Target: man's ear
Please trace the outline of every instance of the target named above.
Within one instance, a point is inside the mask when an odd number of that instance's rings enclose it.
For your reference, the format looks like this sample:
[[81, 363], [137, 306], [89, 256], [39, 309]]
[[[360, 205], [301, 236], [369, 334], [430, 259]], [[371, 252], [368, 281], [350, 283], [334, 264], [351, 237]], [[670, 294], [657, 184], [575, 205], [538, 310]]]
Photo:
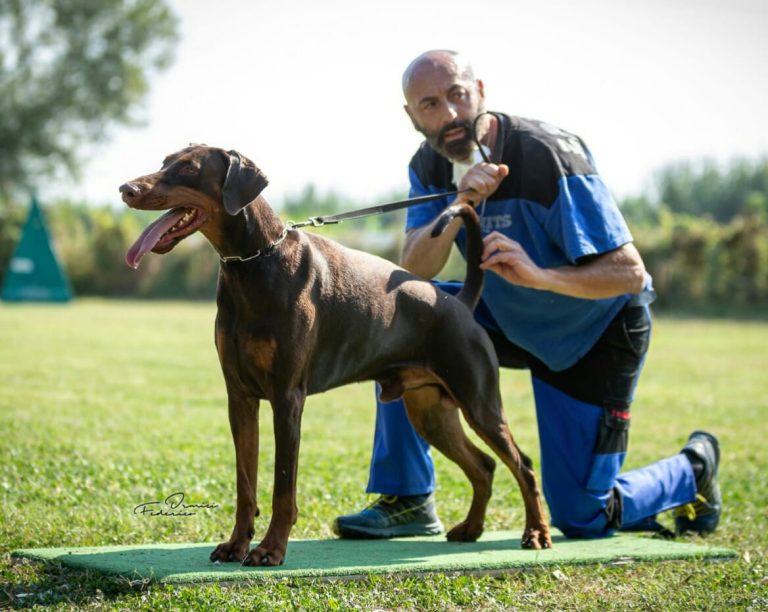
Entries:
[[222, 189], [222, 197], [225, 210], [231, 215], [236, 215], [246, 206], [257, 197], [268, 184], [268, 180], [264, 173], [251, 161], [234, 150], [226, 152], [229, 162], [227, 172]]
[[484, 84], [482, 80], [477, 78], [476, 83], [476, 87], [480, 99], [485, 99]]

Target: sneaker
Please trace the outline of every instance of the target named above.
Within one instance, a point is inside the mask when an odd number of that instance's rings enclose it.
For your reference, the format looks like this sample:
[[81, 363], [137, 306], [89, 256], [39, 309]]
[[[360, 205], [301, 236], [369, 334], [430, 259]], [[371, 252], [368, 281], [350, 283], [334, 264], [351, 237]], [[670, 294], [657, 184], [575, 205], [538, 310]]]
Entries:
[[696, 500], [674, 510], [676, 530], [678, 534], [689, 532], [697, 533], [701, 535], [713, 532], [719, 521], [722, 511], [722, 499], [717, 477], [720, 455], [719, 444], [717, 438], [708, 432], [700, 431], [694, 431], [682, 451], [694, 462], [698, 462], [702, 465], [702, 469], [696, 480], [697, 491]]
[[444, 529], [436, 513], [433, 494], [414, 496], [400, 496], [382, 495], [370, 505], [359, 513], [337, 517], [333, 524], [334, 533], [343, 538], [386, 538], [440, 534]]

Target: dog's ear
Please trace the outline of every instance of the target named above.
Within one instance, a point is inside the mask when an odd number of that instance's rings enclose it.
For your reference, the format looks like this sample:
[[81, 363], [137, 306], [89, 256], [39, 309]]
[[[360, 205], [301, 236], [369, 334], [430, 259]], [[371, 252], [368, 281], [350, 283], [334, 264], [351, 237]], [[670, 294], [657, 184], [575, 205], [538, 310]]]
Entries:
[[247, 205], [257, 197], [268, 184], [268, 180], [264, 173], [251, 161], [232, 149], [226, 153], [229, 163], [227, 172], [222, 189], [222, 196], [225, 209], [230, 215], [236, 215]]

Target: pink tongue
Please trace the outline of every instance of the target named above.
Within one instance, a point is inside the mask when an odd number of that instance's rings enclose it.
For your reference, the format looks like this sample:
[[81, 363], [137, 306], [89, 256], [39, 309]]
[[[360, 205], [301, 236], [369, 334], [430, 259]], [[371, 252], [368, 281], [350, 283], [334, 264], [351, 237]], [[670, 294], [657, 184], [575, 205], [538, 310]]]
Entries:
[[133, 268], [137, 268], [142, 257], [154, 247], [163, 235], [186, 214], [187, 210], [184, 207], [171, 210], [147, 227], [128, 251], [125, 258], [126, 263]]

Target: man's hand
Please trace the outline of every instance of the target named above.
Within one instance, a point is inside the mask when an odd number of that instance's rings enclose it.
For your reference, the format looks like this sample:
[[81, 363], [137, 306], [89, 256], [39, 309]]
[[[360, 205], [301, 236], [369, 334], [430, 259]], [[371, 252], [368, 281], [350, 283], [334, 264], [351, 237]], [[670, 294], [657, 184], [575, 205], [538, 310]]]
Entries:
[[535, 289], [546, 289], [547, 272], [534, 263], [519, 243], [498, 232], [493, 232], [484, 238], [484, 249], [481, 259], [480, 269], [493, 271], [512, 284]]
[[493, 232], [485, 237], [480, 267], [498, 274], [507, 281], [520, 286], [547, 291], [584, 299], [600, 299], [613, 297], [628, 293], [638, 294], [643, 290], [646, 275], [643, 261], [632, 243], [625, 244], [613, 250], [596, 256], [588, 262], [577, 265], [567, 265], [555, 268], [542, 268], [534, 263], [519, 243], [498, 232]]
[[489, 197], [495, 192], [501, 182], [509, 173], [509, 167], [505, 164], [495, 164], [482, 162], [473, 166], [462, 179], [458, 187], [459, 191], [468, 190], [472, 190], [465, 193], [459, 194], [456, 201], [476, 206]]

